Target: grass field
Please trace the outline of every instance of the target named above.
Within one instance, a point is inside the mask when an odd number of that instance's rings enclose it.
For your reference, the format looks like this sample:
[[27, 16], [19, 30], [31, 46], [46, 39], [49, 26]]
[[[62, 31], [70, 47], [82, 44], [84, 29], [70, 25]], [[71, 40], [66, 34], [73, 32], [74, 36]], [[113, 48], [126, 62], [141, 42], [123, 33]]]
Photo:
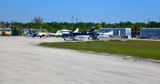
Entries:
[[128, 40], [130, 41], [101, 41], [85, 42], [67, 42], [51, 43], [43, 43], [39, 44], [42, 46], [53, 47], [59, 48], [72, 49], [79, 50], [92, 51], [100, 53], [108, 53], [121, 55], [128, 56], [133, 56], [141, 58], [146, 58], [160, 60], [160, 42], [156, 41], [134, 41]]

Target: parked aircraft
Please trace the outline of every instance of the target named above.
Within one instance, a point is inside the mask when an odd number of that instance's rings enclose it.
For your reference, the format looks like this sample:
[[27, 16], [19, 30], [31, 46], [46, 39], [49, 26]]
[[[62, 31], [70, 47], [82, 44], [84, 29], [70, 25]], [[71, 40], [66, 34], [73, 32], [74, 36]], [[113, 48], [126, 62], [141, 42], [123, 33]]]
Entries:
[[97, 37], [97, 39], [107, 39], [111, 37], [109, 36], [113, 36], [114, 31], [109, 31], [111, 32], [105, 32], [107, 33], [100, 32]]
[[90, 28], [92, 29], [89, 29], [87, 33], [83, 33], [79, 32], [75, 33], [74, 32], [70, 32], [70, 34], [65, 34], [62, 36], [64, 39], [65, 40], [77, 40], [75, 41], [80, 40], [87, 40], [91, 39], [94, 40], [99, 39], [99, 40], [103, 39], [107, 39], [111, 37], [112, 35], [113, 37], [114, 31], [107, 32], [103, 33], [105, 32], [96, 32], [98, 31], [94, 28]]
[[77, 29], [73, 32], [71, 32], [68, 34], [64, 34], [61, 36], [65, 39], [63, 40], [85, 40], [92, 39], [96, 39], [97, 35], [96, 30], [95, 28], [90, 28], [92, 29], [88, 29], [90, 30], [86, 33], [78, 32], [79, 29]]
[[21, 32], [22, 35], [25, 36], [29, 36], [34, 38], [35, 37], [41, 37], [39, 38], [44, 37], [48, 37], [49, 35], [47, 30], [45, 29], [22, 29]]
[[79, 32], [79, 28], [78, 28], [74, 31], [65, 29], [59, 30], [55, 33], [50, 33], [51, 37], [52, 36], [60, 37], [60, 36], [72, 33], [78, 33]]
[[49, 37], [48, 31], [45, 29], [39, 29], [37, 35], [38, 36], [41, 38], [42, 37]]
[[68, 34], [72, 31], [71, 30], [63, 29], [62, 30], [58, 30], [56, 33], [52, 33], [53, 36], [59, 37], [63, 35], [64, 34]]

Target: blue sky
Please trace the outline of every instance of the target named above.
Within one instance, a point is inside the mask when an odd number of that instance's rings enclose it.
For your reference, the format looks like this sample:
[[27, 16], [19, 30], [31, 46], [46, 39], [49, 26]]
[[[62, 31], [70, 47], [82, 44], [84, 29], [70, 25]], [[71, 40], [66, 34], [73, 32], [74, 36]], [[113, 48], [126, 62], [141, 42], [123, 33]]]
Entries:
[[9, 21], [14, 20], [12, 21], [26, 22], [30, 22], [33, 17], [38, 16], [39, 16], [43, 17], [45, 22], [55, 21], [62, 22], [71, 22], [72, 20], [71, 18], [74, 14], [74, 18], [78, 18], [80, 20], [78, 21], [89, 22], [102, 22], [113, 23], [123, 21], [142, 22], [146, 22], [150, 20], [156, 21], [160, 21], [160, 0], [0, 0], [0, 21]]

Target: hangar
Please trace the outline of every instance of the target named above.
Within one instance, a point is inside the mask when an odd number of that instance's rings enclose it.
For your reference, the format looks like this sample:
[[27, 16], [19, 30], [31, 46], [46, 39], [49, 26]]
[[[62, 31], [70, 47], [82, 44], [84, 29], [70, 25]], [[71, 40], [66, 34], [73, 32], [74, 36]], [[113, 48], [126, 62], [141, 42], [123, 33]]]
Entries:
[[105, 33], [113, 31], [113, 36], [112, 37], [125, 38], [131, 38], [131, 28], [101, 28], [100, 27], [99, 32]]
[[160, 28], [144, 28], [140, 29], [140, 38], [143, 39], [160, 39]]

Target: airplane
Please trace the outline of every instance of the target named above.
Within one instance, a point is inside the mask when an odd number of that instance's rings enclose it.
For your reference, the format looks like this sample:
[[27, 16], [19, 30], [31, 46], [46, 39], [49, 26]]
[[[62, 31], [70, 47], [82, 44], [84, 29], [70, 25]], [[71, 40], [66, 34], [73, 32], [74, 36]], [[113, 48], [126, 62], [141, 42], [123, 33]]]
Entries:
[[45, 29], [39, 29], [37, 35], [37, 36], [41, 38], [44, 37], [49, 37], [48, 31]]
[[107, 32], [103, 33], [104, 32], [99, 32], [98, 37], [97, 35], [97, 39], [100, 39], [98, 40], [103, 39], [107, 39], [111, 37], [109, 36], [113, 36], [114, 32], [115, 31], [109, 31], [111, 32]]
[[114, 31], [106, 32], [96, 32], [98, 31], [94, 28], [90, 28], [92, 29], [89, 29], [87, 33], [75, 32], [77, 33], [71, 32], [69, 34], [65, 34], [61, 36], [65, 39], [63, 40], [74, 40], [72, 41], [76, 40], [74, 41], [85, 40], [91, 40], [89, 39], [94, 40], [101, 40], [108, 39], [112, 36], [114, 35]]
[[63, 29], [61, 30], [59, 30], [55, 33], [50, 33], [51, 36], [59, 37], [63, 35], [64, 34], [68, 34], [72, 31], [71, 30]]
[[73, 40], [78, 41], [79, 40], [83, 40], [96, 39], [97, 35], [96, 29], [94, 28], [89, 29], [87, 33], [78, 32], [79, 28], [77, 29], [73, 32], [71, 32], [68, 34], [64, 34], [63, 33], [62, 38], [64, 38], [64, 40]]
[[74, 31], [65, 29], [59, 30], [55, 33], [49, 33], [50, 36], [61, 37], [62, 36], [63, 38], [63, 35], [67, 35], [71, 33], [78, 33], [79, 32], [79, 28], [78, 28]]
[[44, 37], [48, 37], [49, 35], [47, 30], [43, 29], [38, 29], [40, 30], [36, 29], [24, 29], [20, 31], [23, 33], [21, 34], [35, 38], [33, 37], [40, 37], [40, 38]]

